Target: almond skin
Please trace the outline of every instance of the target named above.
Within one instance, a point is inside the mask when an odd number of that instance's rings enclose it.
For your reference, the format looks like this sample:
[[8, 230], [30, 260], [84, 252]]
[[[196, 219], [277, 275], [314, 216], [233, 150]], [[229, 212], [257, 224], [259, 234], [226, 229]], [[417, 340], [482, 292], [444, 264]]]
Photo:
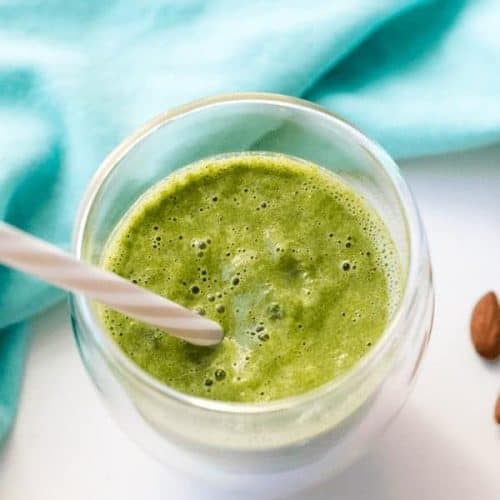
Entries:
[[500, 356], [500, 309], [497, 298], [494, 292], [489, 292], [482, 297], [476, 305], [473, 311], [470, 326], [472, 342], [478, 354], [484, 358], [489, 360], [493, 360]]
[[500, 396], [499, 396], [496, 401], [495, 409], [494, 412], [494, 416], [495, 420], [499, 425], [500, 423]]

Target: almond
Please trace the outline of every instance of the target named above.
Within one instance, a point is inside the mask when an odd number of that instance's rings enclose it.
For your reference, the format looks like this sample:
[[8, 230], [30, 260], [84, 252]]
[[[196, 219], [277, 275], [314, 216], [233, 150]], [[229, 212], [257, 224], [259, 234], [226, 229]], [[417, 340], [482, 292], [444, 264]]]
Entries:
[[495, 409], [494, 412], [494, 416], [495, 420], [499, 425], [500, 423], [500, 396], [499, 396], [496, 401]]
[[473, 311], [470, 326], [472, 342], [478, 354], [487, 359], [492, 360], [500, 356], [500, 309], [497, 298], [494, 292], [489, 292], [482, 297], [476, 305]]

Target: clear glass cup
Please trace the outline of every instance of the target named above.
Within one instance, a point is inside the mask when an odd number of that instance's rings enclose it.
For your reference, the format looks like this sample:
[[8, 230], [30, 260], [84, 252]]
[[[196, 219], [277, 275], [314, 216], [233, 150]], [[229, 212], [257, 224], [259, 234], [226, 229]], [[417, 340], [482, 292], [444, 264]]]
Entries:
[[365, 357], [341, 377], [303, 395], [265, 403], [233, 403], [210, 400], [183, 394], [155, 380], [131, 361], [110, 338], [98, 320], [92, 302], [80, 295], [71, 296], [70, 303], [73, 327], [83, 362], [107, 405], [126, 434], [170, 466], [213, 482], [227, 490], [265, 491], [269, 486], [287, 491], [303, 487], [339, 471], [362, 454], [402, 406], [409, 393], [431, 331], [434, 300], [428, 251], [425, 236], [415, 203], [393, 160], [382, 148], [340, 118], [306, 101], [272, 94], [231, 94], [198, 101], [159, 115], [117, 147], [103, 162], [86, 192], [74, 229], [73, 249], [78, 257], [99, 265], [105, 244], [112, 230], [133, 203], [151, 186], [177, 169], [209, 156], [246, 151], [266, 151], [296, 156], [325, 167], [343, 178], [377, 210], [391, 232], [401, 259], [405, 284], [401, 302], [381, 338]]

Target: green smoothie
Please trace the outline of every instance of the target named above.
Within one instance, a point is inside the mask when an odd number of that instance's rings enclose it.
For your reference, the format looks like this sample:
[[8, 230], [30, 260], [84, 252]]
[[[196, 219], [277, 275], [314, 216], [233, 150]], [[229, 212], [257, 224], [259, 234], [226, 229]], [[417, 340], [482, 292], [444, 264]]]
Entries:
[[219, 322], [225, 333], [224, 341], [216, 347], [196, 347], [104, 307], [100, 311], [104, 325], [120, 348], [145, 371], [170, 387], [189, 394], [217, 400], [244, 402], [268, 401], [300, 394], [334, 379], [360, 360], [379, 339], [401, 296], [401, 271], [396, 249], [387, 229], [373, 209], [340, 178], [317, 166], [285, 156], [265, 153], [246, 153], [209, 159], [174, 173], [148, 191], [134, 204], [113, 233], [104, 253], [103, 267]]

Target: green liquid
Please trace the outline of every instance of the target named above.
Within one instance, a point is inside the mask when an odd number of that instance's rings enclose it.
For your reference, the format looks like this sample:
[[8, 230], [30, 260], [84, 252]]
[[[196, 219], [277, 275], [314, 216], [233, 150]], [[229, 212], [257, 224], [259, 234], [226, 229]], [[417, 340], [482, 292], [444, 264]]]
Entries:
[[215, 347], [196, 347], [103, 307], [101, 313], [104, 325], [120, 348], [144, 370], [167, 385], [189, 394], [218, 400], [248, 402], [267, 401], [299, 394], [330, 381], [344, 372], [363, 357], [380, 337], [400, 297], [400, 268], [394, 244], [382, 220], [349, 186], [336, 176], [313, 165], [280, 155], [240, 154], [201, 162], [172, 175], [148, 191], [129, 211], [110, 238], [103, 259], [104, 267], [219, 322], [226, 333], [223, 342]]

